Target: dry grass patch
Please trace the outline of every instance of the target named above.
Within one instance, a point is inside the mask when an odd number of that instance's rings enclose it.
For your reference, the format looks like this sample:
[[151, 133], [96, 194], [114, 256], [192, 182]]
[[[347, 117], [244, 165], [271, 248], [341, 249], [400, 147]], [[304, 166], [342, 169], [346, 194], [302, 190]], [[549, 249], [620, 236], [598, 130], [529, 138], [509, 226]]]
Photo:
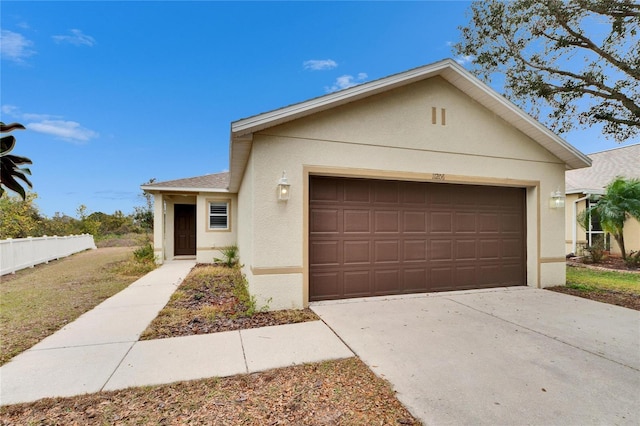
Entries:
[[267, 307], [257, 306], [255, 301], [248, 293], [245, 281], [239, 269], [212, 265], [198, 265], [191, 272], [172, 296], [168, 303], [141, 336], [141, 340], [145, 340], [252, 328], [317, 320], [320, 319], [309, 309], [301, 310], [287, 310], [266, 312]]
[[85, 251], [60, 260], [19, 271], [14, 275], [5, 275], [0, 278], [0, 364], [6, 363], [14, 356], [27, 349], [127, 286], [155, 267], [147, 264], [143, 265], [131, 260], [133, 247], [114, 247]]
[[27, 424], [50, 425], [84, 424], [89, 425], [159, 424], [176, 425], [190, 424], [245, 425], [420, 425], [397, 400], [388, 382], [378, 378], [356, 357], [343, 360], [310, 364], [246, 375], [179, 383], [154, 387], [136, 388], [69, 398], [47, 399], [28, 404], [21, 404], [0, 408], [0, 424]]

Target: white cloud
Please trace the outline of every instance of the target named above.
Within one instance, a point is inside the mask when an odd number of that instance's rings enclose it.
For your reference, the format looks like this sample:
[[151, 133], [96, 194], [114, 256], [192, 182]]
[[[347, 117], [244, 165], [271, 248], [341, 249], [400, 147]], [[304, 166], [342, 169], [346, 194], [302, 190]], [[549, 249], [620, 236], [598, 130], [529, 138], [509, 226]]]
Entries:
[[324, 60], [308, 60], [303, 62], [304, 69], [314, 70], [328, 70], [336, 68], [339, 65], [335, 61], [330, 59]]
[[47, 114], [28, 113], [25, 113], [21, 114], [21, 119], [27, 121], [38, 121], [51, 120], [60, 119], [63, 117]]
[[2, 105], [0, 109], [0, 110], [3, 114], [11, 116], [15, 116], [19, 114], [19, 109], [17, 106], [9, 105]]
[[364, 82], [364, 80], [369, 76], [365, 73], [360, 72], [356, 77], [349, 75], [345, 75], [338, 77], [332, 86], [325, 87], [326, 92], [329, 93], [355, 86]]
[[47, 114], [23, 113], [19, 107], [12, 105], [5, 104], [0, 107], [0, 110], [3, 114], [14, 117], [22, 121], [38, 121], [60, 119], [63, 117]]
[[98, 137], [98, 133], [83, 127], [78, 123], [73, 121], [57, 120], [41, 120], [43, 121], [26, 124], [26, 128], [37, 132], [52, 135], [67, 141], [76, 142], [86, 142], [94, 138]]
[[473, 62], [473, 61], [475, 58], [475, 56], [471, 55], [461, 55], [457, 57], [456, 56], [455, 60], [458, 64], [463, 65]]
[[84, 34], [81, 30], [77, 29], [70, 29], [71, 35], [56, 35], [52, 36], [52, 37], [56, 43], [69, 43], [77, 46], [81, 46], [83, 45], [91, 47], [96, 43], [95, 39], [91, 36]]
[[41, 133], [48, 134], [67, 141], [81, 143], [86, 142], [99, 136], [97, 132], [91, 130], [83, 127], [78, 123], [73, 121], [63, 120], [62, 116], [47, 114], [23, 113], [18, 106], [6, 104], [0, 107], [0, 111], [5, 115], [13, 117], [22, 122], [27, 122], [26, 126], [28, 130], [32, 130]]
[[0, 33], [0, 50], [2, 58], [18, 63], [23, 63], [25, 59], [37, 53], [31, 49], [33, 42], [27, 39], [21, 34], [6, 30], [2, 30]]

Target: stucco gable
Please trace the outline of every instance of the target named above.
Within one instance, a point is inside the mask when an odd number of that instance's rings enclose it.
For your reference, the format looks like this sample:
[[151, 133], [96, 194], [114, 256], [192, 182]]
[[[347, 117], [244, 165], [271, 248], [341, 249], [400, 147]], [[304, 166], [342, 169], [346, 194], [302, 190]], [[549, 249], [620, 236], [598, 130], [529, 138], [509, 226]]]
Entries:
[[231, 127], [230, 158], [230, 166], [231, 172], [229, 186], [231, 191], [236, 191], [241, 182], [250, 151], [254, 133], [295, 120], [325, 111], [433, 77], [440, 76], [458, 89], [543, 147], [563, 162], [568, 170], [590, 166], [589, 158], [516, 106], [475, 77], [450, 58], [433, 64], [417, 68], [297, 104], [233, 122]]
[[344, 144], [386, 147], [404, 150], [408, 152], [425, 151], [437, 153], [453, 153], [490, 159], [498, 158], [517, 159], [524, 161], [563, 164], [561, 160], [513, 126], [439, 76], [420, 81], [375, 95], [254, 133], [253, 140], [270, 140], [274, 137], [296, 138], [300, 141], [300, 149], [314, 141], [333, 141], [337, 150]]

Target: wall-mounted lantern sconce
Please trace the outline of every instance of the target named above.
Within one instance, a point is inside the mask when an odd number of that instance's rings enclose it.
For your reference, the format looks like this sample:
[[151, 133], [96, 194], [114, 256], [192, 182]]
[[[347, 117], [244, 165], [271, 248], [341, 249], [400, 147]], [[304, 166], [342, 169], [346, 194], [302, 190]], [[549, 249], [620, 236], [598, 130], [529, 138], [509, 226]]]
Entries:
[[277, 186], [278, 196], [278, 200], [281, 201], [285, 201], [289, 200], [290, 194], [290, 185], [286, 176], [286, 171], [283, 171], [283, 172], [282, 176], [278, 182], [278, 188]]
[[550, 203], [549, 207], [552, 209], [564, 208], [565, 206], [565, 197], [559, 189], [555, 190], [557, 191], [551, 193], [550, 199]]

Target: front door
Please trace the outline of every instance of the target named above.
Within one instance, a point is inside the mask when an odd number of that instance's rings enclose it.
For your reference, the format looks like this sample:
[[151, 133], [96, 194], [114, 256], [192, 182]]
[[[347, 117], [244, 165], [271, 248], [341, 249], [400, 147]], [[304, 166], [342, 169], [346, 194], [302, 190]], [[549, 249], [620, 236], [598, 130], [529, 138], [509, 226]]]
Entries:
[[174, 253], [176, 256], [185, 255], [196, 255], [196, 205], [176, 204], [174, 207], [175, 218], [174, 219]]

